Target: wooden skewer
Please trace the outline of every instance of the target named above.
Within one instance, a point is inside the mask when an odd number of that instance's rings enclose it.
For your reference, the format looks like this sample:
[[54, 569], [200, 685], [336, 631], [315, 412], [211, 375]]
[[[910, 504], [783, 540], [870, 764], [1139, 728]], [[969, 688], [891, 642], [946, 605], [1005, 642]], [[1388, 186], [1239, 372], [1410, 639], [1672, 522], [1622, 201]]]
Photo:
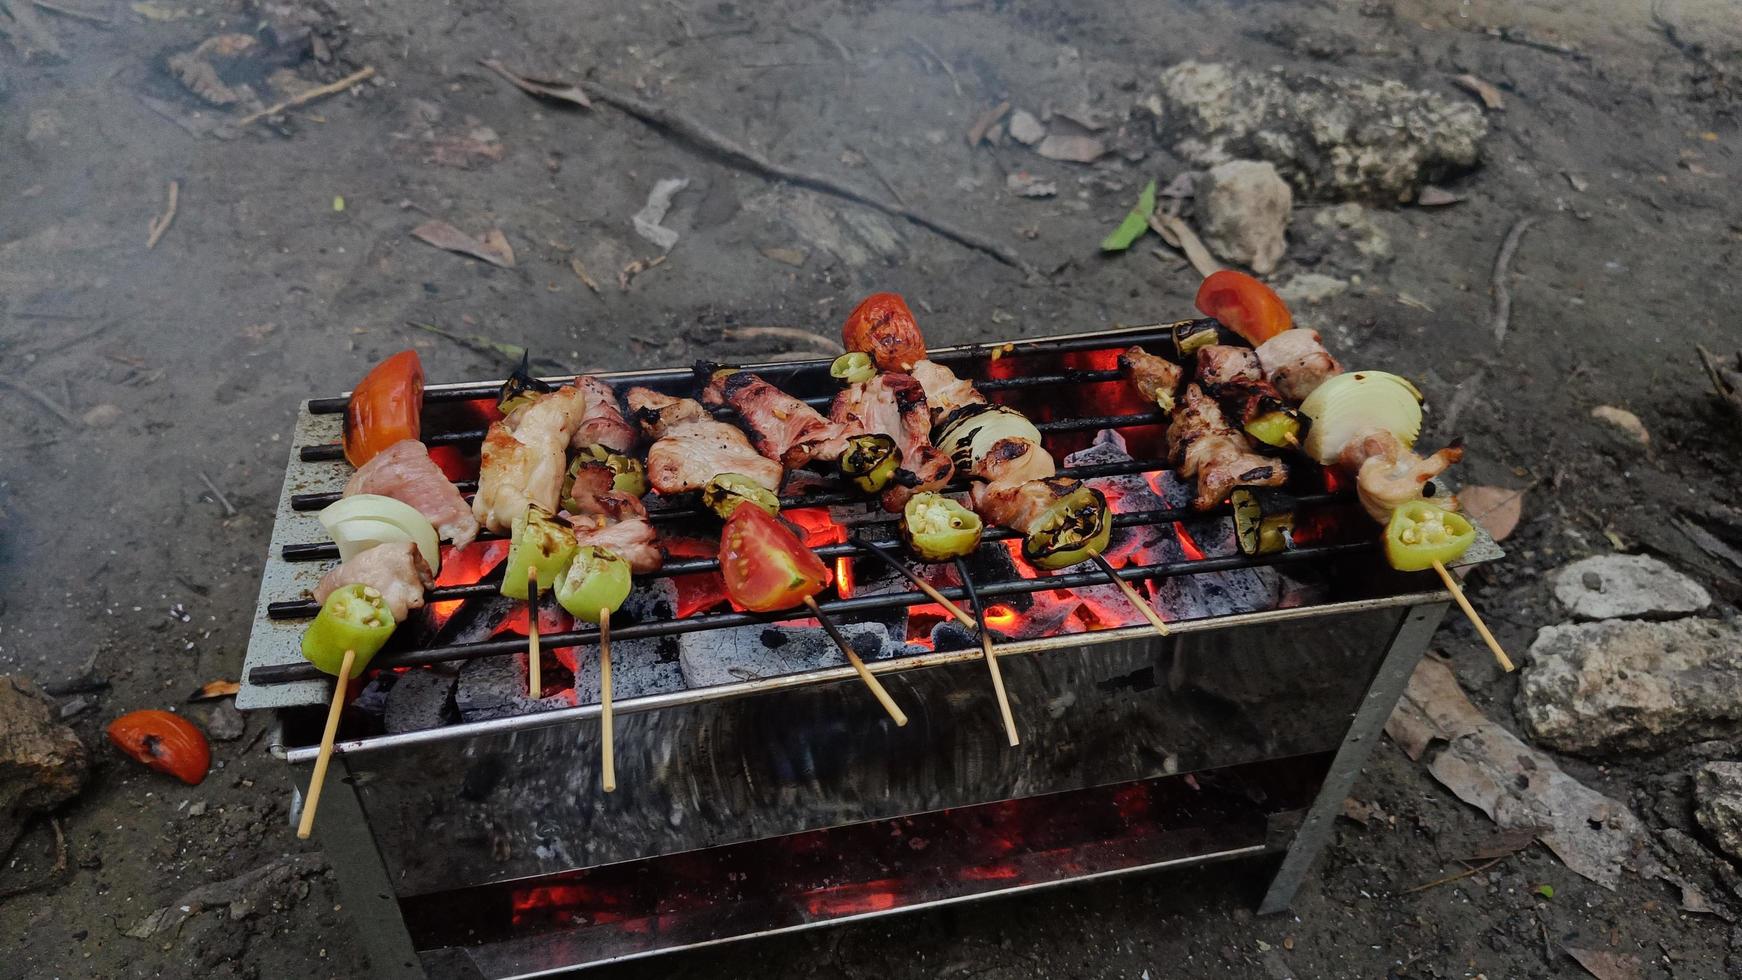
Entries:
[[1171, 633], [1166, 623], [1154, 609], [1152, 605], [1127, 581], [1119, 575], [1112, 565], [1102, 555], [1096, 554], [1094, 560], [1115, 585], [1119, 587], [1127, 599], [1162, 636], [1169, 636]]
[[989, 629], [984, 621], [985, 604], [974, 588], [966, 563], [960, 556], [953, 560], [963, 586], [968, 593], [980, 618], [977, 623], [984, 658], [987, 664], [1000, 714], [1006, 732], [1008, 744], [1013, 747], [1018, 746], [1020, 742]]
[[1490, 650], [1501, 668], [1508, 673], [1516, 671], [1516, 667], [1467, 598], [1460, 584], [1442, 562], [1435, 560], [1433, 566], [1459, 606], [1475, 628]]
[[945, 596], [922, 577], [918, 575], [896, 556], [883, 547], [869, 541], [857, 538], [856, 542], [888, 565], [935, 602], [964, 627], [971, 630], [979, 628], [976, 620], [958, 605]]
[[344, 653], [337, 679], [318, 754], [297, 831], [297, 837], [304, 840], [310, 837], [316, 812], [335, 743], [337, 729], [342, 713], [347, 685], [356, 657], [355, 650], [347, 649]]
[[807, 596], [803, 599], [805, 604], [837, 645], [853, 668], [898, 726], [906, 726], [908, 718], [873, 674], [869, 670], [834, 624], [822, 611], [813, 597]]
[[529, 697], [536, 700], [542, 698], [542, 682], [540, 640], [538, 624], [539, 585], [537, 570], [528, 568], [528, 588], [529, 596], [528, 617]]
[[603, 607], [600, 614], [599, 631], [599, 641], [601, 684], [601, 716], [602, 782], [604, 792], [609, 793], [616, 789], [614, 754], [612, 694], [612, 673], [610, 647], [610, 623], [611, 609]]

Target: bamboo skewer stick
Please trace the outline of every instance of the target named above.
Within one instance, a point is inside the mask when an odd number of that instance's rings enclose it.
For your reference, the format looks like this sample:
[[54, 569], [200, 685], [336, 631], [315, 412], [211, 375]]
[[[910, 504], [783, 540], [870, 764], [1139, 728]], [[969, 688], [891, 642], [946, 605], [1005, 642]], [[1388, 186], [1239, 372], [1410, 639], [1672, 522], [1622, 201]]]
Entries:
[[1127, 599], [1149, 622], [1161, 636], [1169, 636], [1171, 633], [1166, 623], [1154, 609], [1151, 603], [1144, 598], [1129, 582], [1122, 578], [1104, 556], [1097, 554], [1093, 560], [1109, 578], [1123, 593]]
[[535, 700], [542, 698], [542, 678], [540, 640], [538, 623], [539, 587], [538, 575], [536, 569], [528, 568], [528, 590], [529, 594], [528, 621], [529, 697]]
[[908, 718], [874, 675], [869, 670], [847, 640], [839, 631], [831, 619], [824, 614], [812, 596], [806, 596], [804, 602], [842, 652], [852, 667], [899, 727], [908, 724]]
[[304, 840], [310, 837], [318, 804], [333, 751], [338, 726], [342, 713], [347, 685], [356, 657], [355, 650], [347, 649], [344, 653], [324, 729], [319, 752], [311, 777], [309, 787], [297, 831], [297, 837]]
[[260, 119], [279, 114], [288, 110], [345, 90], [374, 76], [376, 70], [372, 67], [366, 67], [337, 81], [311, 89], [242, 118], [233, 124], [238, 129], [245, 127]]
[[602, 606], [600, 614], [599, 639], [601, 682], [601, 717], [602, 783], [604, 792], [611, 793], [616, 789], [616, 778], [614, 760], [613, 713], [612, 704], [612, 675], [610, 645], [610, 623], [611, 609]]
[[1516, 667], [1466, 597], [1461, 585], [1442, 562], [1435, 560], [1433, 566], [1444, 584], [1490, 650], [1501, 668], [1508, 673], [1515, 671]]
[[959, 556], [954, 562], [964, 587], [969, 593], [976, 611], [983, 655], [987, 665], [1009, 745], [1015, 747], [1020, 743], [996, 654], [991, 640], [990, 631], [984, 621], [985, 605], [975, 590], [965, 562]]
[[[871, 541], [855, 538], [854, 542], [883, 561], [936, 603], [965, 628], [972, 630], [980, 628], [980, 624], [956, 603], [949, 599], [887, 549]], [[962, 573], [964, 582], [967, 582], [964, 566], [958, 561], [958, 570]]]

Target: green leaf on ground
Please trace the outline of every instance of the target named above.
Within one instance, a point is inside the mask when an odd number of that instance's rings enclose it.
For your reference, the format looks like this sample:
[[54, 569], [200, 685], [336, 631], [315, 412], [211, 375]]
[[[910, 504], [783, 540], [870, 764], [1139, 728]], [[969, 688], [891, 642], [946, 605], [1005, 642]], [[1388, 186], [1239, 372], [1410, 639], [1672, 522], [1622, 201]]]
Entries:
[[1113, 252], [1126, 250], [1148, 230], [1148, 218], [1155, 210], [1157, 188], [1156, 181], [1151, 180], [1141, 192], [1137, 206], [1125, 216], [1118, 227], [1099, 244], [1103, 251]]

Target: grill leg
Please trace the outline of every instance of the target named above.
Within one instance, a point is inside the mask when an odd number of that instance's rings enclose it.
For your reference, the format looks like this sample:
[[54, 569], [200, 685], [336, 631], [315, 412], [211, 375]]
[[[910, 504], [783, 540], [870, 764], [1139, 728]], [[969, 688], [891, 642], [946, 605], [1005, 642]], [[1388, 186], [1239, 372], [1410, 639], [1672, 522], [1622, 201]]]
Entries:
[[345, 757], [335, 757], [323, 791], [317, 829], [320, 843], [338, 880], [341, 897], [357, 929], [370, 961], [371, 975], [382, 980], [427, 980], [407, 930], [386, 869], [375, 844]]
[[1287, 911], [1301, 885], [1329, 838], [1336, 816], [1370, 754], [1417, 664], [1448, 608], [1448, 602], [1412, 606], [1395, 632], [1385, 656], [1356, 711], [1319, 792], [1296, 833], [1260, 905], [1260, 915]]

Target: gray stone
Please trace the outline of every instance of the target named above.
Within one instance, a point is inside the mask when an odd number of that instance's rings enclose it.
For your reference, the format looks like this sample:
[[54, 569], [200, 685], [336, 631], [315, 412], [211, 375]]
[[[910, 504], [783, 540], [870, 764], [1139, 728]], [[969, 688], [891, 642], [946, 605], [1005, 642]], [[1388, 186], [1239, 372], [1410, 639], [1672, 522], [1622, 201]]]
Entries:
[[1518, 708], [1524, 727], [1536, 741], [1561, 751], [1583, 754], [1662, 750], [1710, 739], [1742, 735], [1742, 631], [1731, 625], [1694, 618], [1665, 622], [1617, 620], [1550, 626], [1539, 630], [1520, 681]]
[[1286, 231], [1292, 206], [1292, 191], [1270, 162], [1237, 160], [1214, 166], [1195, 185], [1197, 215], [1207, 244], [1218, 256], [1247, 266], [1261, 275], [1274, 271], [1286, 248]]
[[1347, 281], [1319, 273], [1303, 273], [1293, 277], [1287, 282], [1277, 287], [1276, 292], [1291, 308], [1303, 305], [1317, 305], [1348, 291], [1350, 285]]
[[54, 706], [28, 679], [0, 674], [0, 855], [8, 852], [31, 819], [60, 805], [80, 793], [88, 775], [88, 759], [84, 746], [72, 730], [53, 719]]
[[1477, 167], [1488, 125], [1478, 106], [1410, 88], [1395, 80], [1375, 81], [1327, 71], [1247, 70], [1223, 64], [1187, 61], [1164, 71], [1159, 82], [1164, 109], [1159, 126], [1161, 137], [1178, 157], [1200, 167], [1211, 167], [1238, 158], [1272, 161], [1305, 201], [1366, 200], [1387, 203], [1412, 201], [1422, 184], [1437, 182]]
[[207, 734], [213, 739], [219, 741], [234, 741], [244, 734], [246, 726], [246, 719], [230, 700], [226, 699], [221, 701], [208, 712], [206, 723]]
[[1711, 605], [1711, 596], [1698, 583], [1658, 559], [1643, 555], [1608, 554], [1589, 557], [1565, 566], [1555, 573], [1553, 580], [1556, 598], [1577, 618], [1587, 620], [1633, 617], [1664, 617], [1702, 611]]
[[1742, 861], [1742, 761], [1708, 762], [1697, 771], [1695, 782], [1696, 809], [1694, 814], [1698, 822], [1725, 854]]
[[1022, 109], [1016, 109], [1012, 113], [1007, 124], [1010, 136], [1017, 141], [1026, 145], [1033, 145], [1040, 142], [1048, 134], [1045, 125], [1032, 114]]

